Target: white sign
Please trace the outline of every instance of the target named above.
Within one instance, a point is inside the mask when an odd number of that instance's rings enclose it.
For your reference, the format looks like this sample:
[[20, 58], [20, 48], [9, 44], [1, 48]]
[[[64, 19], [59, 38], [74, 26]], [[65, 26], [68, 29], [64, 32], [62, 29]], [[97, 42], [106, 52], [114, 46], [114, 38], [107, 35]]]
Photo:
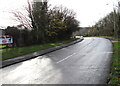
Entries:
[[13, 38], [12, 37], [7, 35], [8, 36], [0, 36], [0, 44], [9, 44], [13, 43]]

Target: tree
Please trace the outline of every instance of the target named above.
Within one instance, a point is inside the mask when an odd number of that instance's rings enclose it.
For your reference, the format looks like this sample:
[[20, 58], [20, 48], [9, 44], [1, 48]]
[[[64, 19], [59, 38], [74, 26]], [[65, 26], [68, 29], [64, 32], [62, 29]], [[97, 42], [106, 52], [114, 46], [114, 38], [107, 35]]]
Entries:
[[[28, 39], [32, 41], [31, 45], [32, 44], [37, 44], [51, 42], [61, 40], [69, 39], [71, 37], [72, 33], [78, 29], [79, 23], [75, 18], [75, 13], [73, 11], [66, 9], [68, 8], [58, 7], [54, 7], [53, 9], [49, 9], [48, 11], [48, 2], [46, 1], [42, 1], [44, 2], [33, 2], [31, 5], [31, 2], [28, 2], [28, 6], [25, 8], [27, 12], [27, 15], [22, 14], [22, 12], [16, 11], [13, 12], [13, 13], [15, 16], [21, 23], [24, 27], [25, 28], [24, 30], [20, 30], [21, 34], [23, 35], [22, 38], [24, 41], [24, 44], [29, 44], [25, 40], [27, 37], [24, 36], [27, 36], [31, 38], [28, 38]], [[24, 34], [26, 33], [27, 35]]]
[[47, 24], [47, 7], [48, 9], [47, 5], [47, 1], [43, 2], [33, 2], [33, 3], [29, 1], [28, 0], [28, 4], [26, 8], [25, 6], [25, 11], [27, 12], [27, 16], [26, 14], [23, 14], [23, 12], [17, 11], [13, 11], [12, 14], [14, 14], [15, 18], [26, 28], [30, 29], [32, 32], [31, 36], [32, 35], [33, 35], [34, 41], [36, 44], [39, 43], [45, 42], [45, 31]]
[[18, 47], [19, 45], [20, 32], [18, 29], [19, 28], [13, 27], [8, 26], [5, 30], [5, 34], [8, 35], [12, 36], [13, 37], [13, 41]]
[[60, 7], [55, 7], [49, 11], [49, 27], [47, 31], [48, 35], [49, 36], [54, 39], [61, 40], [69, 39], [71, 37], [72, 33], [78, 29], [79, 23], [75, 18], [75, 13], [73, 11], [66, 9], [68, 8], [63, 8], [62, 6]]
[[45, 32], [47, 28], [48, 24], [48, 23], [47, 19], [48, 21], [47, 17], [48, 19], [47, 14], [47, 10], [48, 6], [47, 8], [47, 2], [34, 2], [33, 7], [32, 13], [33, 17], [35, 26], [34, 24], [33, 29], [33, 30], [36, 34], [36, 39], [38, 43], [42, 42], [41, 43], [43, 42], [44, 44], [46, 40], [45, 37]]
[[[114, 12], [112, 12], [103, 18], [98, 21], [93, 27], [97, 28], [96, 29], [96, 32], [95, 29], [92, 28], [92, 30], [91, 28], [88, 34], [89, 35], [91, 36], [92, 33], [94, 36], [98, 36], [98, 34], [101, 36], [111, 36], [119, 38], [118, 37], [120, 38], [120, 13], [119, 13], [114, 10]], [[94, 30], [95, 33], [93, 33]]]

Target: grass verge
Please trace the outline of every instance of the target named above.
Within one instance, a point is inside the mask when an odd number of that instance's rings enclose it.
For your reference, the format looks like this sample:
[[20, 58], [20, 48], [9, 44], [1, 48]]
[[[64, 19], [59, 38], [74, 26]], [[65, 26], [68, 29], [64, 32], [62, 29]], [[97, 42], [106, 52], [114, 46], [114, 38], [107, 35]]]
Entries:
[[110, 40], [119, 41], [120, 41], [120, 39], [118, 38], [107, 36], [95, 36], [98, 37], [105, 38]]
[[115, 84], [116, 86], [120, 86], [120, 42], [114, 42], [113, 45], [113, 51], [114, 53], [113, 54], [111, 67], [110, 74], [110, 79], [109, 84]]
[[69, 40], [55, 43], [51, 43], [39, 45], [36, 45], [24, 47], [20, 47], [12, 48], [2, 49], [1, 48], [0, 53], [2, 53], [2, 60], [6, 60], [12, 58], [13, 58], [24, 55], [37, 51], [46, 49], [51, 48], [56, 46], [60, 46], [60, 45], [68, 43], [73, 41], [77, 39], [71, 39]]

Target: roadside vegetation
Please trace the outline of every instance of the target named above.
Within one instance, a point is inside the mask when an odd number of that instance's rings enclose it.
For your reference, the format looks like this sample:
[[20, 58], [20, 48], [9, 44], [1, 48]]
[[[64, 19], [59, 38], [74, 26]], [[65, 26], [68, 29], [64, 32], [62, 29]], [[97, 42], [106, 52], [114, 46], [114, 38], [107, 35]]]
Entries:
[[110, 74], [110, 79], [109, 84], [115, 84], [116, 86], [120, 86], [120, 42], [114, 42], [113, 45], [113, 54], [111, 67]]
[[93, 36], [95, 37], [99, 37], [108, 39], [112, 41], [120, 41], [120, 38], [116, 38], [111, 36]]
[[28, 0], [27, 3], [26, 8], [24, 5], [23, 8], [25, 12], [23, 12], [20, 10], [14, 10], [11, 12], [14, 17], [13, 19], [20, 23], [19, 25], [15, 26], [8, 26], [5, 30], [5, 35], [9, 35], [13, 37], [13, 48], [1, 49], [0, 52], [2, 52], [2, 60], [4, 60], [12, 58], [23, 55], [37, 51], [53, 47], [61, 45], [69, 42], [74, 40], [70, 38], [73, 36], [73, 32], [77, 31], [79, 27], [79, 22], [80, 21], [76, 20], [75, 12], [66, 8], [66, 7], [61, 6], [50, 8], [50, 7], [47, 0], [39, 1], [34, 0], [32, 1]]
[[107, 36], [98, 36], [104, 38], [115, 41], [120, 41], [120, 38], [118, 38]]
[[22, 12], [19, 10], [15, 10], [11, 12], [14, 17], [14, 19], [20, 22], [20, 25], [14, 26], [8, 26], [5, 30], [5, 34], [13, 37], [14, 45], [17, 47], [32, 45], [38, 44], [42, 44], [54, 42], [66, 40], [69, 40], [74, 32], [77, 30], [78, 30], [79, 25], [79, 21], [76, 20], [75, 12], [66, 8], [66, 7], [61, 6], [50, 8], [50, 7], [47, 0], [44, 0], [40, 2], [35, 0], [32, 1], [28, 0], [27, 5], [27, 7], [22, 8], [26, 11], [27, 15]]
[[107, 15], [103, 18], [99, 20], [96, 24], [91, 27], [90, 28], [88, 31], [83, 34], [84, 36], [89, 37], [101, 37], [106, 38], [110, 40], [114, 41], [113, 44], [113, 54], [111, 66], [110, 72], [110, 76], [108, 80], [110, 82], [107, 84], [112, 84], [116, 86], [120, 86], [120, 41], [119, 43], [120, 39], [120, 13], [118, 13], [115, 9], [114, 11]]
[[25, 55], [33, 52], [42, 50], [50, 48], [57, 46], [61, 46], [60, 45], [68, 43], [77, 39], [69, 39], [71, 40], [62, 41], [54, 43], [50, 43], [37, 45], [28, 46], [22, 47], [18, 47], [10, 48], [2, 49], [1, 48], [0, 53], [2, 53], [2, 60], [5, 60], [19, 56]]
[[87, 31], [89, 32], [87, 32], [83, 35], [88, 36], [101, 36], [106, 37], [111, 39], [112, 38], [120, 39], [120, 14], [114, 11], [115, 12], [112, 12], [103, 18], [98, 21], [95, 25], [91, 27], [92, 28]]

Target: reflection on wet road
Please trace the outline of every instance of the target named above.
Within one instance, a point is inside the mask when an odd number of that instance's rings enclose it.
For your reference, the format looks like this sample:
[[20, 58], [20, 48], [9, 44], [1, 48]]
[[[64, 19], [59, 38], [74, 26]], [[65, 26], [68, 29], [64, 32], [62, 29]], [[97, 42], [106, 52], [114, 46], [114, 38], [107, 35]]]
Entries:
[[106, 79], [108, 75], [109, 70], [110, 62], [112, 52], [112, 45], [110, 41], [106, 39], [102, 38], [85, 38], [83, 41], [71, 46], [55, 51], [36, 58], [19, 63], [0, 69], [1, 74], [0, 77], [2, 77], [2, 79], [1, 83], [6, 84], [102, 84], [106, 82]]

